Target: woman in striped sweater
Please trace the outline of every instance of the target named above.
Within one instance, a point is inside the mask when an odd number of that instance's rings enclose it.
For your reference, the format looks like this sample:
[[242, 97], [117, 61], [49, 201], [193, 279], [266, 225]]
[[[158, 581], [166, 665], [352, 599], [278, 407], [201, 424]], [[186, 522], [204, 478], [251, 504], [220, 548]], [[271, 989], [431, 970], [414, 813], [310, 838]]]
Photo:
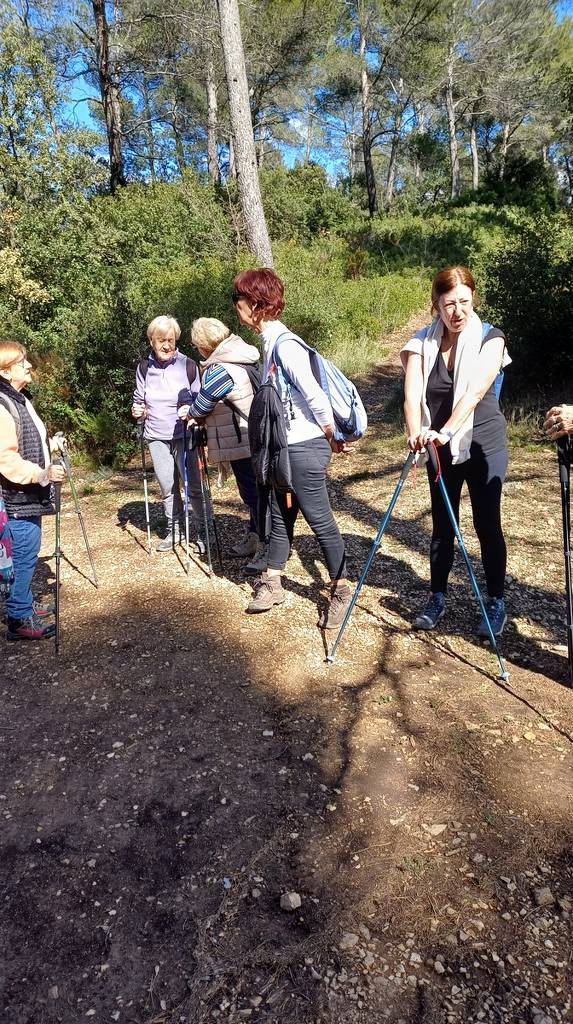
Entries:
[[246, 567], [247, 573], [256, 574], [266, 568], [263, 540], [258, 541], [258, 493], [252, 466], [248, 435], [248, 417], [253, 397], [253, 379], [258, 379], [259, 350], [254, 346], [247, 344], [218, 319], [204, 317], [194, 321], [191, 334], [192, 343], [202, 356], [201, 369], [202, 378], [200, 391], [194, 397], [188, 389], [180, 392], [178, 413], [181, 418], [204, 419], [207, 430], [209, 462], [218, 465], [223, 474], [228, 466], [234, 474], [241, 499], [249, 511], [249, 524], [247, 536], [231, 549], [236, 555], [253, 558]]

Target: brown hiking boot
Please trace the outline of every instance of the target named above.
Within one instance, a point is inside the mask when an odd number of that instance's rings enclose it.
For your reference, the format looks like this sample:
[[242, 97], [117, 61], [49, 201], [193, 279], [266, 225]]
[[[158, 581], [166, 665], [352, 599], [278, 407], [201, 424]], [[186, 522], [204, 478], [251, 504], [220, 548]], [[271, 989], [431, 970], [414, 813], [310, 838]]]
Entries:
[[282, 604], [286, 597], [285, 591], [283, 590], [280, 576], [269, 576], [265, 573], [263, 573], [258, 584], [256, 592], [246, 610], [249, 613], [257, 613], [270, 610], [273, 606]]
[[324, 629], [338, 629], [341, 625], [352, 597], [352, 589], [345, 583], [338, 583], [332, 593], [329, 605], [327, 611], [319, 618], [318, 623], [319, 628]]

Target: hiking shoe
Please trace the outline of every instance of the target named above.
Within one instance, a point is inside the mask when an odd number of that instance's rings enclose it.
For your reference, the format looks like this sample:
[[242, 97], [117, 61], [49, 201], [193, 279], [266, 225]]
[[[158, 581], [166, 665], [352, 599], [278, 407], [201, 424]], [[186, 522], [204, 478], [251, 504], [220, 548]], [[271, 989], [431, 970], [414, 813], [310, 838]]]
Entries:
[[345, 583], [343, 584], [338, 584], [332, 593], [329, 605], [325, 613], [321, 615], [318, 621], [318, 626], [322, 629], [338, 629], [342, 623], [352, 597], [352, 589]]
[[434, 629], [438, 622], [443, 616], [445, 612], [445, 597], [443, 593], [438, 592], [431, 594], [423, 610], [415, 618], [412, 623], [412, 628], [416, 630], [423, 630], [428, 631]]
[[273, 606], [282, 604], [285, 601], [286, 595], [282, 585], [280, 576], [269, 576], [265, 573], [261, 578], [254, 595], [246, 609], [247, 613], [257, 613], [270, 610]]
[[33, 601], [33, 614], [39, 618], [44, 618], [55, 614], [56, 607], [54, 602], [45, 602]]
[[181, 538], [180, 530], [177, 527], [174, 532], [170, 528], [164, 538], [159, 541], [155, 549], [158, 552], [164, 552], [169, 551], [180, 542]]
[[244, 571], [247, 575], [258, 576], [266, 571], [268, 562], [269, 546], [266, 544], [260, 546], [256, 553], [244, 567]]
[[[507, 620], [507, 616], [503, 599], [495, 598], [489, 598], [485, 603], [486, 610], [494, 637], [501, 636]], [[482, 615], [478, 627], [477, 632], [480, 637], [489, 638], [489, 633], [486, 622]]]
[[51, 623], [47, 624], [33, 614], [30, 618], [18, 619], [8, 618], [8, 624], [7, 639], [12, 641], [21, 640], [38, 640], [53, 637], [55, 633], [55, 624]]
[[259, 542], [257, 534], [250, 531], [241, 541], [231, 547], [231, 552], [234, 556], [241, 557], [253, 557], [257, 552]]

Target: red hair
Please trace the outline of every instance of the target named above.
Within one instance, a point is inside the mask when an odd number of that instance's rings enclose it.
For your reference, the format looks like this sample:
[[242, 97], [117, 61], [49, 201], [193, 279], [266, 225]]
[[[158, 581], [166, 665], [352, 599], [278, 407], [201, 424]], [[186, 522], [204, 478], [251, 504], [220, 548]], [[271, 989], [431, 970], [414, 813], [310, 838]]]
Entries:
[[273, 319], [278, 317], [284, 309], [284, 287], [281, 280], [274, 271], [268, 268], [243, 271], [236, 276], [233, 283], [234, 290], [233, 299], [234, 304], [242, 298], [246, 299], [260, 319]]
[[474, 277], [467, 267], [460, 265], [446, 268], [440, 271], [435, 277], [432, 283], [432, 290], [431, 294], [432, 304], [432, 309], [437, 311], [439, 298], [444, 294], [450, 291], [458, 285], [463, 285], [468, 287], [474, 296], [476, 288]]

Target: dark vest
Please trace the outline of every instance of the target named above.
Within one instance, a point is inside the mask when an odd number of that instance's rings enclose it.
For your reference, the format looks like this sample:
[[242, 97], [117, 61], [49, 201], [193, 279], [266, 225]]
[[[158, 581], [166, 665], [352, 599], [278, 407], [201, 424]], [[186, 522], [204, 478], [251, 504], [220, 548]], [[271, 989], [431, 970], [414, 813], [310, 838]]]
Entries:
[[[37, 428], [27, 409], [24, 395], [16, 390], [0, 376], [0, 404], [12, 414], [15, 409], [20, 420], [15, 423], [19, 444], [19, 454], [26, 460], [45, 468], [45, 457], [41, 438]], [[38, 484], [18, 484], [12, 482], [0, 473], [0, 482], [8, 515], [12, 518], [35, 517], [54, 513], [54, 509], [50, 499], [50, 485], [42, 487]], [[2, 401], [4, 395], [9, 401]]]

